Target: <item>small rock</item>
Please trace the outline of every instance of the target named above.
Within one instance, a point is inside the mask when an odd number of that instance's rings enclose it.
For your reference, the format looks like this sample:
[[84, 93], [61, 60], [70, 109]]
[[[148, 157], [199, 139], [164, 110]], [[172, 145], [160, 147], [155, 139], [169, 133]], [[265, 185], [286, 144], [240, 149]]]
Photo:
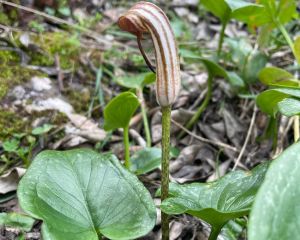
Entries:
[[50, 90], [52, 88], [51, 84], [51, 80], [49, 78], [45, 77], [33, 77], [31, 80], [31, 82], [33, 90], [40, 92], [41, 91]]
[[36, 101], [31, 105], [27, 105], [25, 109], [29, 112], [36, 111], [53, 110], [57, 110], [67, 115], [71, 114], [74, 111], [72, 106], [67, 102], [59, 98], [47, 98], [49, 99]]
[[23, 98], [26, 92], [24, 88], [21, 86], [16, 86], [13, 90], [11, 94], [14, 98], [19, 100]]

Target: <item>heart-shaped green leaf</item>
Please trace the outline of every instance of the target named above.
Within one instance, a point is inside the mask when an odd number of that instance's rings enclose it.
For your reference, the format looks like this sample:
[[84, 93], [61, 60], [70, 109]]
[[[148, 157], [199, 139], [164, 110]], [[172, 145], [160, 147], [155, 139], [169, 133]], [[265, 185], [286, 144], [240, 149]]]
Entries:
[[216, 16], [223, 22], [227, 21], [231, 18], [236, 18], [240, 20], [244, 20], [247, 19], [246, 17], [254, 12], [258, 11], [262, 9], [262, 6], [245, 1], [241, 0], [213, 0], [215, 1], [209, 0], [201, 0], [201, 4], [202, 4], [211, 12]]
[[278, 103], [285, 99], [285, 98], [289, 97], [289, 95], [275, 90], [273, 89], [269, 89], [271, 90], [267, 90], [258, 95], [256, 99], [256, 102], [261, 111], [262, 111], [272, 116], [275, 116], [278, 111]]
[[299, 186], [300, 172], [300, 143], [298, 142], [288, 148], [276, 159], [272, 163], [267, 173], [264, 181], [256, 197], [250, 214], [249, 229], [248, 234], [249, 240], [294, 240], [299, 239], [300, 233], [299, 223], [300, 221], [300, 210], [299, 206], [300, 198], [300, 190]]
[[151, 148], [145, 148], [141, 150], [136, 152], [131, 158], [131, 171], [138, 175], [147, 173], [157, 168], [161, 165], [161, 150], [162, 149], [153, 147]]
[[144, 73], [140, 74], [131, 76], [124, 76], [116, 77], [115, 80], [118, 84], [127, 88], [140, 89], [144, 87], [144, 86], [152, 83], [155, 82], [156, 76], [154, 73]]
[[264, 84], [269, 86], [284, 87], [295, 86], [299, 86], [299, 81], [295, 79], [294, 80], [294, 76], [288, 72], [282, 69], [275, 67], [267, 67], [263, 69], [262, 69], [259, 74], [259, 80]]
[[18, 190], [18, 196], [20, 204], [24, 211], [30, 214], [34, 217], [43, 220], [45, 225], [47, 236], [51, 236], [52, 240], [97, 240], [99, 235], [103, 235], [108, 238], [113, 239], [134, 239], [144, 235], [152, 229], [155, 223], [156, 217], [156, 212], [154, 204], [149, 193], [135, 175], [124, 169], [117, 159], [111, 154], [102, 155], [87, 149], [79, 149], [61, 152], [57, 151], [45, 151], [39, 154], [33, 162], [20, 183]]
[[255, 26], [261, 26], [259, 25], [269, 24], [273, 26], [274, 27], [278, 25], [278, 23], [280, 24], [284, 24], [290, 21], [293, 17], [297, 15], [296, 6], [296, 1], [290, 0], [259, 0], [258, 3], [264, 7], [263, 10], [254, 11], [252, 15], [250, 17], [248, 23]]
[[0, 226], [8, 226], [10, 227], [17, 228], [24, 231], [30, 231], [35, 221], [34, 219], [30, 217], [23, 214], [15, 213], [0, 213]]
[[139, 107], [140, 103], [136, 95], [131, 92], [124, 92], [112, 99], [105, 108], [104, 111], [104, 128], [106, 131], [113, 130], [119, 128], [124, 128], [128, 126], [131, 118], [137, 109]]
[[199, 218], [209, 223], [214, 228], [220, 230], [225, 223], [232, 219], [246, 215], [249, 212], [256, 193], [262, 182], [266, 171], [268, 167], [267, 163], [258, 166], [250, 172], [238, 171], [233, 171], [216, 181], [208, 183], [195, 183], [182, 185], [173, 183], [170, 186], [170, 197], [161, 203], [161, 210], [168, 214], [178, 214], [187, 213]]
[[286, 98], [278, 103], [278, 107], [279, 111], [282, 115], [284, 115], [288, 117], [292, 117], [292, 116], [300, 114], [300, 101], [298, 99], [290, 98]]

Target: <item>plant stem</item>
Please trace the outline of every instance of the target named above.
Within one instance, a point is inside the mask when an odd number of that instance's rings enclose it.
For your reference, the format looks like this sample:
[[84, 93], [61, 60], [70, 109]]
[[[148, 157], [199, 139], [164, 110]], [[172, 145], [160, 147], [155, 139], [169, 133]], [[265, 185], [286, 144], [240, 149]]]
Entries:
[[284, 27], [281, 23], [277, 23], [277, 25], [280, 31], [284, 37], [293, 53], [296, 58], [296, 56], [293, 42], [291, 38], [288, 33]]
[[128, 126], [123, 129], [123, 140], [124, 144], [125, 158], [124, 157], [125, 161], [125, 167], [128, 169], [130, 169], [130, 157], [129, 140], [129, 126]]
[[217, 240], [219, 234], [222, 228], [223, 227], [219, 228], [221, 227], [212, 227], [211, 230], [211, 232], [208, 240]]
[[191, 128], [194, 124], [199, 118], [203, 112], [206, 108], [211, 98], [212, 92], [212, 84], [213, 78], [211, 73], [209, 73], [207, 81], [207, 92], [206, 96], [204, 100], [200, 106], [197, 111], [187, 124], [186, 127], [187, 129], [191, 129]]
[[[169, 188], [169, 160], [170, 138], [170, 134], [171, 112], [171, 106], [166, 106], [168, 107], [162, 107], [161, 112], [162, 110], [162, 173], [161, 186], [161, 201], [165, 200], [168, 196]], [[162, 228], [162, 240], [169, 240], [169, 219], [168, 215], [162, 212], [161, 216], [162, 216], [161, 222]]]
[[222, 48], [224, 39], [225, 33], [226, 28], [228, 21], [227, 22], [226, 20], [222, 22], [222, 26], [219, 39], [218, 46], [217, 55], [219, 58], [222, 50]]
[[[281, 23], [277, 23], [277, 25], [282, 34], [287, 42], [289, 46], [292, 51], [295, 58], [296, 59], [297, 59], [295, 50], [293, 42], [290, 36], [284, 27]], [[299, 116], [295, 116], [294, 119], [294, 127], [293, 125], [294, 131], [294, 141], [297, 142], [299, 138], [300, 134], [299, 123]]]
[[143, 95], [143, 89], [138, 89], [137, 93], [140, 99], [141, 103], [141, 111], [143, 119], [144, 129], [146, 137], [146, 139], [147, 147], [151, 147], [151, 137], [149, 125], [145, 103]]

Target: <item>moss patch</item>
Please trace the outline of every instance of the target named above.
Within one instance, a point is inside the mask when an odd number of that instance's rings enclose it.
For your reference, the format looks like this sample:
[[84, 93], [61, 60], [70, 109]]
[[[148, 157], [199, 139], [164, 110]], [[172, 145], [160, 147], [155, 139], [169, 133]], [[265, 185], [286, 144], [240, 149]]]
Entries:
[[90, 102], [91, 100], [91, 94], [89, 89], [88, 88], [84, 88], [80, 90], [70, 88], [65, 90], [64, 94], [70, 103], [74, 108], [74, 110], [78, 113], [83, 113], [88, 111]]
[[41, 51], [28, 53], [31, 58], [31, 64], [41, 66], [53, 66], [55, 63], [55, 56], [58, 55], [60, 59], [60, 64], [62, 69], [68, 69], [73, 66], [73, 62], [77, 60], [80, 52], [80, 42], [76, 35], [71, 35], [66, 32], [48, 32], [35, 36], [33, 40], [41, 49]]
[[28, 69], [21, 66], [20, 67], [20, 62], [19, 55], [12, 51], [0, 51], [0, 100], [4, 98], [6, 95], [9, 89], [10, 89], [16, 85], [22, 84], [31, 79], [32, 76], [43, 76], [43, 74], [37, 71]]
[[15, 133], [25, 132], [28, 131], [28, 122], [26, 121], [20, 116], [14, 112], [0, 108], [0, 139], [3, 140], [11, 136]]

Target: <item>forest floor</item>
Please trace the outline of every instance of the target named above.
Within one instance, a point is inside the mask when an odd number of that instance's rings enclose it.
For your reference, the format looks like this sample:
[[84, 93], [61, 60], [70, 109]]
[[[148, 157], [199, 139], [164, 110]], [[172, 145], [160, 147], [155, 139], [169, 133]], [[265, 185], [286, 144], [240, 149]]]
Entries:
[[[40, 151], [47, 149], [63, 150], [77, 148], [92, 148], [99, 152], [111, 152], [122, 159], [123, 155], [122, 131], [104, 132], [103, 127], [103, 109], [110, 100], [121, 92], [128, 90], [124, 81], [130, 81], [150, 71], [138, 49], [135, 37], [121, 31], [116, 23], [120, 14], [133, 5], [134, 1], [104, 1], [100, 0], [88, 1], [57, 1], [53, 0], [25, 1], [19, 0], [22, 5], [49, 15], [44, 16], [5, 5], [0, 5], [0, 212], [21, 212], [15, 192], [19, 181], [26, 170], [25, 164], [31, 161]], [[212, 96], [208, 105], [190, 131], [185, 131], [183, 127], [193, 115], [206, 96], [208, 75], [205, 66], [196, 58], [200, 56], [209, 57], [216, 53], [221, 25], [217, 18], [210, 14], [195, 0], [155, 1], [169, 15], [178, 43], [180, 55], [182, 88], [172, 110], [171, 142], [172, 150], [170, 168], [171, 180], [181, 183], [212, 181], [232, 170], [236, 164], [237, 169], [248, 170], [260, 163], [273, 158], [293, 141], [292, 121], [284, 116], [278, 121], [280, 136], [275, 149], [268, 130], [269, 117], [257, 108], [254, 99], [257, 94], [266, 88], [257, 80], [257, 74], [261, 67], [260, 60], [266, 65], [288, 68], [293, 62], [291, 53], [285, 45], [276, 48], [276, 54], [269, 54], [275, 49], [269, 48], [259, 49], [264, 56], [245, 70], [251, 73], [249, 79], [242, 82], [243, 88], [238, 88], [224, 78], [214, 78]], [[238, 72], [242, 71], [239, 65], [240, 58], [257, 49], [256, 39], [246, 25], [232, 20], [225, 31], [225, 41], [222, 52], [223, 60], [219, 63], [227, 70]], [[207, 239], [210, 227], [205, 223], [186, 215], [171, 218], [171, 239]], [[161, 133], [161, 113], [155, 98], [155, 85], [151, 84], [144, 89], [144, 98], [151, 130], [152, 146], [160, 147]], [[146, 146], [144, 127], [140, 109], [130, 122], [130, 149], [132, 154]], [[139, 176], [153, 196], [160, 183], [160, 168]], [[13, 228], [0, 228], [0, 240], [16, 239], [20, 232]], [[26, 239], [40, 239], [40, 222], [36, 222], [32, 231], [26, 233]], [[160, 231], [160, 222], [158, 221], [153, 231], [141, 239], [159, 239]], [[243, 225], [239, 225], [234, 238], [229, 238], [224, 230], [224, 239], [244, 239], [245, 233]], [[149, 56], [153, 56], [153, 47], [145, 41], [145, 50]], [[279, 33], [275, 32], [273, 38], [278, 38]]]

